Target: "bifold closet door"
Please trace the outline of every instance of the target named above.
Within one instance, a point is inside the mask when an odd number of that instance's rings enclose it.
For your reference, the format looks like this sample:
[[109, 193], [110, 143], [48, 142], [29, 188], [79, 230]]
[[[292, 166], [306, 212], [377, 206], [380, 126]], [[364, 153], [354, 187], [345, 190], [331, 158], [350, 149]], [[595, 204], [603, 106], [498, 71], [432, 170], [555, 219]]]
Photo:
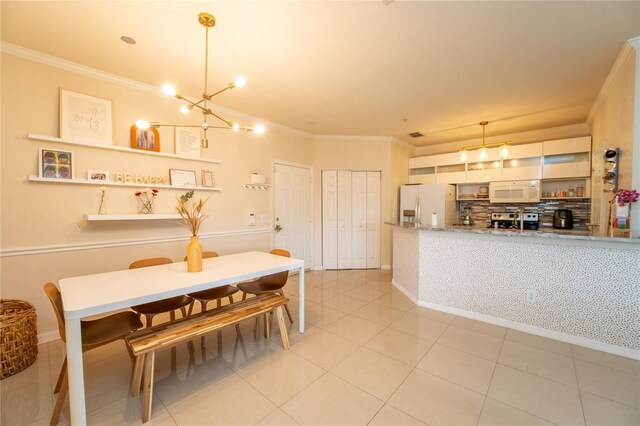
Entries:
[[381, 172], [366, 172], [366, 241], [366, 268], [371, 269], [380, 268], [381, 264], [380, 256], [381, 234], [381, 176]]
[[322, 237], [323, 269], [338, 269], [337, 254], [338, 244], [337, 240], [338, 232], [338, 223], [337, 216], [338, 212], [337, 205], [337, 191], [338, 187], [337, 182], [337, 171], [331, 170], [322, 171]]
[[348, 269], [352, 268], [352, 203], [352, 172], [347, 170], [339, 170], [337, 173], [337, 223], [338, 232], [337, 239], [337, 269]]
[[367, 171], [360, 171], [351, 173], [352, 179], [352, 268], [363, 269], [367, 267]]

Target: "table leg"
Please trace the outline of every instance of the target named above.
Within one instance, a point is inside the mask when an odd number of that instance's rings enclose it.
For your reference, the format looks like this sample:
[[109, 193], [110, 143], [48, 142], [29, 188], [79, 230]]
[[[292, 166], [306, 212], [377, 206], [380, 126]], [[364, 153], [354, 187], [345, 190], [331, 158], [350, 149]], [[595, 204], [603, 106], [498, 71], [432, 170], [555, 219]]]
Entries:
[[299, 332], [304, 334], [305, 328], [305, 308], [304, 277], [304, 266], [301, 266], [299, 273]]
[[67, 366], [69, 386], [69, 402], [72, 425], [86, 425], [86, 414], [84, 384], [83, 359], [82, 345], [81, 326], [80, 319], [66, 319], [66, 338]]

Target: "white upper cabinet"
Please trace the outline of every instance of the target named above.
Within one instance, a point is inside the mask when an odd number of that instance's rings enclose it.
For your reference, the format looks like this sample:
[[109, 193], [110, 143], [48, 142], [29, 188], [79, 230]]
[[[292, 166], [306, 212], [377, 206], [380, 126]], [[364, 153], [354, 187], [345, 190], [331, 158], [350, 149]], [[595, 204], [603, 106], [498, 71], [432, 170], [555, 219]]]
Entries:
[[511, 146], [509, 149], [509, 158], [512, 159], [539, 157], [543, 156], [543, 143], [529, 143], [531, 144], [526, 144]]
[[543, 142], [543, 179], [557, 178], [586, 177], [590, 176], [591, 172], [591, 136], [584, 137]]
[[434, 167], [436, 164], [436, 155], [431, 156], [415, 157], [409, 159], [409, 169], [416, 169], [428, 167]]
[[466, 171], [465, 162], [462, 161], [460, 152], [453, 153], [436, 155], [436, 176], [435, 183], [462, 183], [466, 182]]
[[461, 152], [455, 152], [453, 153], [441, 154], [435, 155], [435, 165], [438, 166], [448, 165], [461, 164], [465, 164], [461, 157]]
[[584, 137], [547, 141], [543, 142], [543, 155], [545, 156], [574, 153], [589, 152], [591, 151], [591, 137], [589, 136]]
[[503, 160], [503, 166], [500, 180], [504, 181], [519, 180], [533, 180], [542, 178], [542, 159], [543, 143], [533, 143], [513, 146], [509, 150], [509, 158]]
[[435, 183], [435, 161], [436, 155], [431, 156], [415, 157], [409, 159], [409, 178], [408, 183], [413, 184], [420, 184]]

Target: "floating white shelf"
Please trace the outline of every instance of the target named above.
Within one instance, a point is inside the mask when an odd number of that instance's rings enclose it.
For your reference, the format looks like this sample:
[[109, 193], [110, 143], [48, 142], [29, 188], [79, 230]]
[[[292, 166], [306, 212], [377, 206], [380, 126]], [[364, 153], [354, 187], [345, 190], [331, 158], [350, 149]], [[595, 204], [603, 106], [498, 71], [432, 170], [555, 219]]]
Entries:
[[28, 175], [28, 181], [33, 182], [40, 182], [64, 184], [75, 184], [99, 186], [108, 186], [153, 188], [189, 190], [208, 191], [221, 191], [221, 188], [213, 187], [203, 187], [199, 186], [193, 187], [178, 186], [128, 182], [123, 183], [110, 181], [91, 181], [84, 178], [67, 179], [43, 178], [33, 175]]
[[89, 214], [85, 215], [86, 221], [120, 221], [143, 220], [158, 220], [179, 219], [182, 217], [178, 214], [169, 213], [167, 214], [100, 214]]
[[254, 190], [266, 190], [270, 188], [272, 186], [269, 184], [257, 184], [245, 183], [244, 186], [245, 189]]
[[220, 160], [200, 158], [183, 157], [174, 154], [142, 150], [118, 146], [105, 146], [83, 143], [47, 136], [30, 133], [27, 135], [28, 139], [47, 142], [59, 143], [84, 146], [101, 149], [152, 156], [163, 157], [184, 160], [194, 161], [208, 163], [221, 164]]

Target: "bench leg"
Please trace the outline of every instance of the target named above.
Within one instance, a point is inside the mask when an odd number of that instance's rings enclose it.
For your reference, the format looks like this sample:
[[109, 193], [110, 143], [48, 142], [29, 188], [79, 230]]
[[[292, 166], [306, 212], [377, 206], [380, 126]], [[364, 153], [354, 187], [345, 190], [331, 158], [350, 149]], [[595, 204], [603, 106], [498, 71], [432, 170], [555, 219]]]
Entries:
[[283, 347], [286, 349], [290, 349], [290, 342], [289, 344], [288, 334], [283, 314], [283, 310], [281, 306], [276, 308], [276, 313], [278, 321], [281, 336]]
[[130, 393], [132, 397], [138, 396], [140, 391], [142, 378], [143, 374], [143, 367], [145, 359], [145, 354], [141, 354], [136, 357], [134, 364], [132, 376]]
[[154, 377], [153, 376], [154, 371], [155, 351], [152, 351], [145, 355], [144, 370], [144, 387], [142, 405], [142, 419], [144, 424], [149, 421], [151, 417], [152, 408], [153, 386]]

